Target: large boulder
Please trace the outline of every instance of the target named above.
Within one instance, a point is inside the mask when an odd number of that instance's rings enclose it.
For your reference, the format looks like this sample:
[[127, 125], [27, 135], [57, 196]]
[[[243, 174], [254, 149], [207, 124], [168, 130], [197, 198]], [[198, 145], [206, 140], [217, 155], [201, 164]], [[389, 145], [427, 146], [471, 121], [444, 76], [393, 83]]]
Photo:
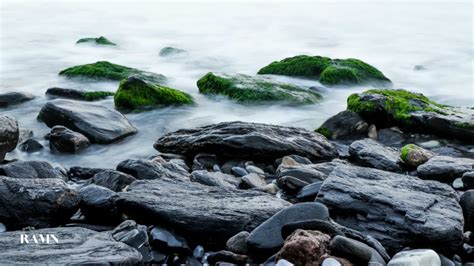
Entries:
[[471, 189], [462, 194], [461, 198], [460, 199], [460, 204], [463, 210], [464, 217], [465, 221], [465, 230], [468, 231], [474, 232], [474, 189]]
[[16, 119], [10, 116], [6, 115], [0, 114], [0, 162], [2, 162], [6, 154], [7, 153], [15, 149], [18, 142], [19, 136], [19, 132], [18, 123]]
[[377, 141], [368, 138], [360, 140], [354, 141], [349, 148], [349, 152], [352, 160], [357, 162], [362, 165], [378, 169], [389, 171], [397, 172], [401, 172], [402, 170], [398, 163], [399, 158], [399, 154], [397, 150], [393, 148], [385, 146]]
[[98, 100], [106, 98], [114, 95], [114, 93], [113, 92], [103, 91], [88, 91], [80, 90], [65, 88], [54, 87], [52, 88], [48, 88], [45, 94], [50, 97], [55, 98], [63, 98], [79, 100], [90, 101]]
[[75, 153], [87, 148], [90, 144], [89, 140], [82, 134], [71, 130], [63, 126], [57, 126], [53, 127], [50, 132], [49, 137], [50, 146], [51, 150], [59, 152], [70, 153]]
[[208, 186], [189, 181], [182, 181], [165, 178], [150, 180], [138, 180], [131, 184], [126, 192], [120, 192], [117, 203], [122, 213], [144, 224], [150, 224], [168, 226], [189, 239], [207, 246], [218, 245], [224, 245], [228, 238], [242, 231], [250, 231], [280, 210], [290, 205], [285, 201], [261, 192], [234, 189], [215, 186]]
[[279, 82], [263, 77], [254, 77], [242, 74], [218, 74], [210, 72], [198, 80], [197, 85], [201, 94], [224, 95], [239, 102], [248, 103], [283, 102], [294, 104], [313, 104], [319, 102], [322, 97], [317, 93], [313, 91], [304, 89], [297, 86]]
[[368, 133], [369, 125], [364, 121], [360, 115], [354, 112], [347, 110], [345, 110], [331, 117], [327, 120], [317, 129], [315, 131], [325, 136], [329, 139], [354, 139], [364, 137], [366, 137]]
[[396, 252], [407, 246], [414, 248], [419, 247], [431, 248], [442, 251], [455, 252], [462, 245], [463, 237], [463, 221], [462, 212], [456, 192], [449, 186], [435, 181], [425, 181], [415, 177], [387, 172], [381, 170], [350, 166], [340, 166], [334, 170], [324, 182], [316, 199], [328, 207], [332, 218], [341, 224], [365, 234], [370, 234], [378, 240], [391, 252]]
[[25, 102], [32, 100], [35, 98], [33, 95], [27, 93], [15, 92], [8, 92], [6, 93], [1, 93], [0, 96], [0, 108], [7, 107]]
[[259, 70], [257, 74], [269, 74], [302, 77], [318, 79], [320, 83], [327, 85], [363, 84], [372, 82], [379, 83], [390, 83], [390, 80], [381, 72], [374, 67], [360, 60], [351, 58], [347, 59], [332, 59], [327, 57], [317, 56], [300, 55], [289, 58], [286, 58], [280, 61], [275, 61]]
[[405, 132], [417, 132], [425, 134], [434, 134], [444, 137], [453, 138], [469, 142], [474, 142], [474, 110], [467, 108], [456, 108], [447, 106], [434, 102], [423, 95], [403, 90], [370, 90], [357, 94], [353, 94], [348, 97], [348, 104], [347, 109], [360, 114], [369, 123], [374, 124], [379, 128], [394, 126], [398, 126]]
[[442, 182], [451, 183], [454, 179], [462, 177], [464, 173], [472, 171], [474, 168], [474, 159], [466, 158], [457, 158], [446, 156], [434, 156], [425, 163], [417, 167], [417, 172], [419, 177], [423, 179], [428, 179], [437, 180]]
[[88, 37], [79, 39], [76, 43], [76, 44], [85, 43], [91, 43], [99, 45], [103, 45], [116, 46], [116, 44], [112, 42], [105, 37], [103, 36], [101, 36], [96, 38], [94, 37]]
[[272, 162], [276, 159], [284, 156], [293, 154], [303, 156], [315, 161], [329, 160], [338, 156], [337, 152], [333, 145], [328, 142], [326, 138], [316, 133], [310, 132], [303, 129], [255, 123], [239, 122], [224, 122], [191, 129], [184, 129], [171, 133], [165, 135], [156, 141], [153, 147], [161, 152], [166, 152], [182, 154], [192, 158], [198, 153], [204, 152], [215, 154], [221, 157], [235, 158], [239, 157], [256, 161], [267, 161]]
[[[6, 232], [1, 234], [0, 243], [2, 250], [0, 253], [0, 260], [2, 264], [13, 265], [35, 264], [62, 265], [104, 265], [129, 265], [139, 263], [142, 257], [137, 250], [123, 243], [115, 241], [111, 236], [109, 232], [98, 232], [79, 227], [58, 227], [35, 230]], [[21, 243], [21, 236], [28, 239], [28, 243]], [[59, 241], [56, 243], [53, 235]], [[34, 236], [38, 243], [34, 243]], [[46, 240], [42, 243], [41, 237]], [[49, 243], [45, 242], [49, 239]]]
[[58, 169], [54, 168], [51, 164], [45, 161], [14, 161], [4, 165], [0, 165], [0, 175], [2, 175], [14, 178], [32, 178], [30, 179], [37, 178], [41, 179], [48, 178], [56, 178], [65, 180], [66, 176]]
[[193, 98], [188, 94], [181, 91], [154, 83], [149, 82], [133, 76], [127, 79], [122, 81], [114, 97], [115, 106], [119, 108], [129, 109], [132, 110], [146, 107], [191, 104], [194, 102]]
[[156, 83], [163, 83], [166, 81], [166, 77], [161, 74], [158, 74], [124, 66], [108, 62], [109, 61], [97, 61], [99, 62], [88, 64], [75, 66], [62, 70], [59, 75], [71, 78], [84, 78], [96, 80], [111, 80], [120, 81], [128, 78], [132, 76], [135, 76], [141, 79]]
[[30, 226], [37, 228], [50, 227], [59, 225], [64, 223], [77, 211], [80, 200], [78, 193], [68, 187], [64, 181], [56, 178], [45, 178], [41, 179], [35, 178], [13, 178], [0, 176], [0, 220], [9, 228], [15, 229]]
[[104, 106], [97, 104], [82, 102], [67, 100], [56, 100], [45, 104], [42, 108], [38, 116], [47, 126], [52, 127], [57, 125], [61, 125], [85, 135], [91, 142], [105, 144], [111, 143], [136, 133], [137, 129], [129, 122], [127, 118], [120, 113]]

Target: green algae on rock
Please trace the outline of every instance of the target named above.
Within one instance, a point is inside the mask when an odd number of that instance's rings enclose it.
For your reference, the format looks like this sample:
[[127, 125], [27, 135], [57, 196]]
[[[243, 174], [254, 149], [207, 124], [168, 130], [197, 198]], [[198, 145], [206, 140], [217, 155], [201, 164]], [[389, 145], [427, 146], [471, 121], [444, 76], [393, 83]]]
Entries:
[[403, 90], [386, 90], [369, 90], [362, 93], [349, 95], [347, 102], [348, 104], [347, 109], [360, 114], [368, 123], [374, 124], [378, 127], [382, 128], [386, 127], [397, 126], [408, 132], [417, 132], [427, 134], [433, 134], [465, 141], [474, 142], [474, 111], [466, 108], [457, 108], [444, 105], [435, 102], [431, 100], [424, 95]]
[[390, 81], [383, 73], [372, 66], [360, 60], [351, 58], [347, 59], [332, 59], [328, 57], [301, 55], [298, 56], [287, 58], [280, 61], [275, 61], [259, 70], [257, 74], [270, 74], [290, 76], [311, 78], [318, 79], [322, 84], [329, 85], [360, 84], [369, 83], [390, 83]]
[[224, 95], [239, 102], [246, 103], [281, 102], [285, 102], [293, 104], [311, 104], [319, 102], [322, 97], [317, 93], [297, 86], [274, 81], [270, 79], [262, 77], [254, 77], [242, 74], [217, 74], [210, 72], [197, 81], [197, 85], [201, 94]]
[[114, 97], [115, 107], [136, 110], [145, 107], [191, 104], [195, 103], [194, 102], [193, 98], [188, 94], [175, 89], [170, 88], [142, 80], [136, 77], [131, 77], [122, 81]]
[[120, 81], [129, 77], [135, 76], [141, 79], [155, 83], [162, 83], [166, 81], [166, 77], [164, 75], [145, 71], [116, 64], [105, 61], [97, 61], [99, 62], [88, 64], [80, 65], [68, 68], [61, 71], [58, 75], [69, 77], [71, 78], [78, 77], [93, 79], [98, 80], [115, 80]]
[[434, 156], [434, 154], [433, 153], [414, 144], [406, 144], [408, 145], [403, 146], [400, 151], [400, 158], [403, 163], [408, 166], [413, 167], [415, 168], [424, 163]]
[[108, 45], [115, 46], [117, 45], [106, 38], [102, 36], [101, 36], [97, 38], [90, 37], [86, 38], [82, 38], [77, 41], [76, 44], [85, 43], [94, 43], [100, 45]]
[[87, 101], [93, 101], [106, 98], [110, 96], [114, 96], [114, 94], [113, 92], [103, 91], [87, 91], [89, 92], [84, 92], [84, 99]]
[[160, 56], [165, 57], [169, 56], [185, 54], [186, 52], [185, 50], [173, 47], [165, 47], [161, 49], [159, 53]]

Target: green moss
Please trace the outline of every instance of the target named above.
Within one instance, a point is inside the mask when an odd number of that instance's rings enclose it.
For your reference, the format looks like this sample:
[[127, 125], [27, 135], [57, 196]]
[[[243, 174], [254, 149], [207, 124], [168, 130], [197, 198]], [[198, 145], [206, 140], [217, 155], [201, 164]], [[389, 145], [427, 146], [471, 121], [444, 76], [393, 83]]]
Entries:
[[412, 144], [408, 144], [404, 146], [403, 146], [400, 151], [400, 159], [405, 162], [407, 161], [408, 154], [412, 151], [422, 149], [416, 145]]
[[347, 59], [332, 59], [327, 57], [300, 55], [293, 57], [284, 59], [280, 61], [275, 61], [259, 70], [257, 74], [270, 74], [311, 78], [318, 79], [322, 84], [329, 85], [354, 84], [361, 84], [371, 82], [378, 82], [389, 83], [390, 81], [384, 74], [372, 66], [360, 60], [351, 58]]
[[322, 127], [320, 127], [314, 131], [318, 133], [319, 133], [329, 139], [332, 138], [332, 134], [330, 130], [328, 128], [324, 127], [320, 126]]
[[241, 74], [232, 75], [226, 74], [215, 74], [210, 72], [197, 81], [197, 85], [201, 94], [224, 95], [232, 99], [245, 103], [280, 102], [286, 102], [296, 104], [310, 104], [318, 102], [321, 98], [319, 94], [299, 87], [283, 83], [260, 77], [253, 77]]
[[178, 90], [144, 81], [134, 77], [122, 81], [114, 97], [115, 106], [119, 108], [132, 109], [136, 110], [144, 107], [155, 106], [181, 105], [186, 104], [191, 104], [194, 102], [192, 97], [186, 93], [182, 92]]
[[166, 77], [160, 74], [144, 71], [116, 64], [111, 63], [107, 61], [99, 61], [95, 63], [82, 65], [71, 67], [61, 71], [59, 74], [60, 75], [68, 77], [80, 77], [93, 79], [98, 80], [115, 80], [119, 81], [127, 78], [131, 76], [135, 76], [141, 79], [155, 83], [162, 83], [166, 81]]
[[369, 101], [361, 101], [360, 96], [357, 94], [353, 94], [348, 97], [347, 104], [348, 105], [347, 109], [357, 113], [368, 112], [375, 111], [376, 107], [374, 103]]
[[90, 101], [92, 101], [106, 98], [110, 96], [114, 96], [114, 94], [113, 92], [101, 91], [95, 91], [91, 92], [85, 92], [84, 95], [85, 100]]
[[455, 126], [459, 128], [466, 129], [474, 129], [474, 125], [473, 123], [463, 122], [457, 122], [453, 124], [455, 125]]
[[80, 39], [76, 42], [77, 44], [82, 43], [90, 43], [92, 42], [96, 44], [103, 45], [110, 45], [114, 46], [117, 45], [106, 38], [102, 36], [101, 36], [97, 38], [82, 38]]
[[159, 55], [164, 57], [166, 56], [182, 54], [186, 53], [186, 51], [182, 49], [171, 47], [165, 47], [160, 50]]

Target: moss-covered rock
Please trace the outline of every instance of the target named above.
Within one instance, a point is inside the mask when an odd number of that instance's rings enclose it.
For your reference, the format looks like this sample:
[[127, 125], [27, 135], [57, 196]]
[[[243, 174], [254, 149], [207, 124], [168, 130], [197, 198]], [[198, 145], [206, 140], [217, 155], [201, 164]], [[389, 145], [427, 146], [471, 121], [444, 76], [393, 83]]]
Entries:
[[78, 44], [83, 43], [94, 43], [100, 45], [108, 45], [115, 46], [117, 45], [106, 38], [102, 36], [101, 36], [97, 38], [93, 38], [87, 37], [89, 38], [83, 38], [79, 39], [76, 43]]
[[201, 94], [224, 95], [239, 102], [248, 103], [281, 102], [285, 102], [293, 104], [310, 104], [317, 103], [322, 97], [318, 93], [296, 86], [275, 81], [262, 77], [254, 77], [242, 74], [217, 74], [210, 72], [197, 81], [197, 85]]
[[387, 90], [369, 90], [362, 93], [349, 95], [347, 102], [348, 104], [347, 109], [360, 114], [365, 120], [371, 124], [375, 124], [378, 128], [397, 126], [407, 132], [418, 132], [426, 134], [432, 134], [474, 142], [474, 117], [473, 110], [465, 108], [456, 108], [440, 104], [431, 100], [424, 95], [403, 90]]
[[129, 77], [135, 76], [141, 79], [155, 83], [162, 83], [166, 81], [166, 77], [160, 74], [144, 71], [116, 64], [111, 63], [107, 61], [100, 61], [90, 64], [80, 65], [68, 68], [61, 71], [58, 75], [69, 77], [71, 78], [78, 77], [93, 79], [98, 80], [113, 80], [120, 81]]
[[131, 77], [122, 81], [114, 97], [115, 107], [121, 108], [135, 110], [147, 107], [162, 106], [175, 105], [192, 104], [194, 101], [192, 97], [186, 93], [178, 90], [166, 87], [153, 83], [145, 81], [135, 77]]
[[45, 93], [48, 97], [59, 98], [73, 99], [78, 100], [93, 101], [103, 99], [114, 95], [114, 93], [113, 92], [103, 91], [88, 91], [80, 90], [65, 88], [54, 87], [52, 88], [48, 88], [46, 92]]
[[315, 131], [323, 135], [329, 139], [356, 139], [367, 136], [368, 132], [369, 125], [364, 121], [360, 115], [354, 112], [347, 110], [345, 110], [331, 117], [327, 120], [317, 129]]
[[106, 97], [114, 96], [114, 94], [113, 92], [103, 91], [86, 91], [88, 92], [84, 92], [84, 99], [87, 101], [93, 101], [108, 98]]
[[186, 52], [185, 50], [173, 47], [165, 47], [160, 50], [159, 55], [163, 57], [186, 54]]
[[400, 151], [400, 158], [403, 163], [408, 166], [411, 167], [415, 168], [424, 163], [428, 161], [430, 158], [434, 156], [434, 154], [433, 153], [414, 144], [408, 144], [404, 146], [403, 146]]
[[258, 74], [269, 74], [302, 77], [318, 79], [322, 84], [329, 85], [359, 84], [370, 83], [390, 83], [390, 80], [381, 72], [374, 67], [360, 60], [351, 58], [347, 59], [332, 59], [328, 57], [300, 55], [293, 57], [284, 59], [280, 61], [276, 61], [266, 66], [259, 70]]

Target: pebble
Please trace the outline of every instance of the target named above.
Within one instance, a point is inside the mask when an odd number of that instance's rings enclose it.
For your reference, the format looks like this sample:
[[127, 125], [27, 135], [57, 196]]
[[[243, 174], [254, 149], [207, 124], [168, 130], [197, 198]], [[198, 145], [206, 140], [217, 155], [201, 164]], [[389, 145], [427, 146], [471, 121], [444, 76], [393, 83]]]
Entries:
[[439, 141], [433, 140], [425, 142], [422, 143], [419, 143], [420, 146], [424, 148], [428, 148], [426, 149], [438, 147], [441, 145]]
[[457, 178], [452, 182], [454, 183], [452, 185], [454, 189], [460, 189], [464, 188], [464, 184], [461, 178]]
[[234, 175], [238, 177], [242, 177], [248, 174], [250, 174], [243, 168], [239, 167], [235, 166], [237, 167], [232, 167], [231, 172]]
[[284, 259], [280, 259], [276, 264], [276, 266], [292, 266], [295, 264], [293, 264], [288, 261]]
[[263, 170], [258, 167], [257, 167], [253, 165], [248, 165], [247, 167], [246, 165], [246, 170], [250, 173], [254, 173], [258, 174], [263, 175], [265, 174]]
[[193, 251], [193, 257], [198, 259], [202, 259], [204, 256], [204, 248], [200, 245], [198, 245], [198, 247], [197, 245]]
[[332, 258], [327, 258], [323, 261], [322, 266], [341, 266], [341, 265], [336, 259]]
[[394, 255], [392, 259], [389, 261], [388, 266], [415, 266], [424, 265], [437, 266], [441, 266], [441, 261], [437, 253], [430, 249], [416, 249], [412, 250], [404, 251], [398, 253]]
[[6, 232], [6, 228], [4, 224], [2, 223], [0, 223], [0, 233]]

